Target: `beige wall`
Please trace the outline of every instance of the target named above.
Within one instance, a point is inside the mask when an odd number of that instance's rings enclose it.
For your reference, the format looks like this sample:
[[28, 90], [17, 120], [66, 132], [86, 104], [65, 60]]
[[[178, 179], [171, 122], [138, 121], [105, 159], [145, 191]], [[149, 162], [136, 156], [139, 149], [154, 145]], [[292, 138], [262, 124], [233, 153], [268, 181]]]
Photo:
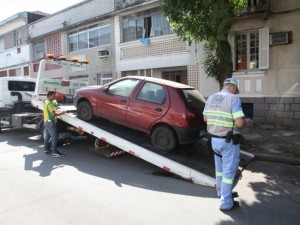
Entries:
[[[273, 14], [269, 15], [267, 20], [262, 17], [239, 21], [233, 27], [234, 31], [239, 31], [257, 29], [265, 27], [269, 27], [269, 32], [271, 33], [292, 31], [292, 43], [285, 45], [270, 46], [269, 51], [269, 69], [263, 71], [257, 75], [245, 75], [237, 76], [241, 91], [241, 96], [249, 97], [252, 96], [274, 96], [279, 97], [284, 95], [287, 96], [300, 96], [300, 28], [299, 24], [300, 18], [300, 10], [293, 12], [289, 12], [281, 14]], [[246, 84], [250, 85], [250, 92], [245, 92]], [[261, 85], [261, 91], [257, 91], [256, 85]], [[277, 3], [276, 8], [278, 11], [282, 4]]]

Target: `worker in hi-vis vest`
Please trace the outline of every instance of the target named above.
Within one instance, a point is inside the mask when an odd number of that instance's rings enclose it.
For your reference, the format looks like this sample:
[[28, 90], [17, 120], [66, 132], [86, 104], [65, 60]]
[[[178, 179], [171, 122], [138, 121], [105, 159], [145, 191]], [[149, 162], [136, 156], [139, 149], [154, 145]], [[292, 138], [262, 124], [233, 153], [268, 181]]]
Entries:
[[239, 207], [239, 202], [233, 200], [234, 195], [232, 193], [233, 184], [240, 160], [240, 146], [239, 141], [240, 135], [239, 128], [240, 128], [247, 124], [251, 124], [252, 120], [245, 117], [243, 112], [240, 99], [237, 95], [239, 92], [237, 80], [233, 78], [226, 78], [223, 84], [223, 88], [221, 91], [214, 94], [207, 99], [203, 113], [204, 119], [207, 123], [207, 131], [212, 137], [211, 142], [213, 151], [214, 151], [216, 183], [216, 189], [218, 197], [220, 197], [220, 210], [224, 211]]
[[[61, 153], [57, 150], [57, 127], [56, 129], [57, 118], [55, 117], [65, 114], [65, 112], [63, 111], [59, 113], [55, 110], [59, 109], [55, 103], [54, 101], [55, 99], [55, 92], [50, 90], [47, 94], [47, 98], [45, 101], [43, 109], [44, 119], [45, 134], [44, 139], [44, 145], [45, 153], [50, 153], [48, 152], [52, 151], [52, 156], [55, 157], [61, 157], [65, 155]], [[51, 139], [51, 146], [51, 150], [49, 146], [50, 137]]]

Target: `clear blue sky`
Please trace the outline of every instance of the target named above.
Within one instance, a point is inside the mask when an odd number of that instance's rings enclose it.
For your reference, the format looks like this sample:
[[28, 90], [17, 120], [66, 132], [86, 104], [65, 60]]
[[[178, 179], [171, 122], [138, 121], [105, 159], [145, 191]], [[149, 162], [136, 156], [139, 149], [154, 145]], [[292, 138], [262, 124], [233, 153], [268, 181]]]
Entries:
[[27, 11], [31, 12], [34, 11], [41, 11], [47, 13], [53, 13], [61, 10], [70, 6], [78, 3], [84, 1], [82, 0], [0, 0], [0, 22], [6, 19], [11, 16], [20, 12]]

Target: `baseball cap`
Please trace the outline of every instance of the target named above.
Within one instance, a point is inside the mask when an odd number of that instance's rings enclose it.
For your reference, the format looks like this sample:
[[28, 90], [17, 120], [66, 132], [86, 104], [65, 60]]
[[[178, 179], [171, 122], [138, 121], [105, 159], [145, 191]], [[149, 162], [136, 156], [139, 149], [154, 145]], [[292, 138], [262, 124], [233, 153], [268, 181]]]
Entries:
[[237, 80], [234, 78], [229, 78], [225, 79], [225, 80], [223, 84], [225, 85], [226, 84], [232, 84], [236, 86], [237, 90], [236, 94], [237, 93], [238, 94], [239, 93], [238, 84]]

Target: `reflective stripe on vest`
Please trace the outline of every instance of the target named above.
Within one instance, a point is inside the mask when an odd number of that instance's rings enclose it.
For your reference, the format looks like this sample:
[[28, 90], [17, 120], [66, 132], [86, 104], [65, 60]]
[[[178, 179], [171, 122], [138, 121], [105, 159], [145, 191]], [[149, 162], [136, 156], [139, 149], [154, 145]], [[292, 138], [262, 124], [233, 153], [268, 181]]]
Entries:
[[228, 92], [221, 91], [221, 92], [216, 93], [208, 98], [203, 114], [207, 117], [207, 129], [208, 133], [219, 136], [226, 136], [227, 132], [231, 130], [236, 127], [236, 125], [233, 118], [237, 118], [241, 115], [243, 115], [243, 112], [237, 112], [233, 114], [231, 110], [232, 103], [235, 97], [234, 95]]

